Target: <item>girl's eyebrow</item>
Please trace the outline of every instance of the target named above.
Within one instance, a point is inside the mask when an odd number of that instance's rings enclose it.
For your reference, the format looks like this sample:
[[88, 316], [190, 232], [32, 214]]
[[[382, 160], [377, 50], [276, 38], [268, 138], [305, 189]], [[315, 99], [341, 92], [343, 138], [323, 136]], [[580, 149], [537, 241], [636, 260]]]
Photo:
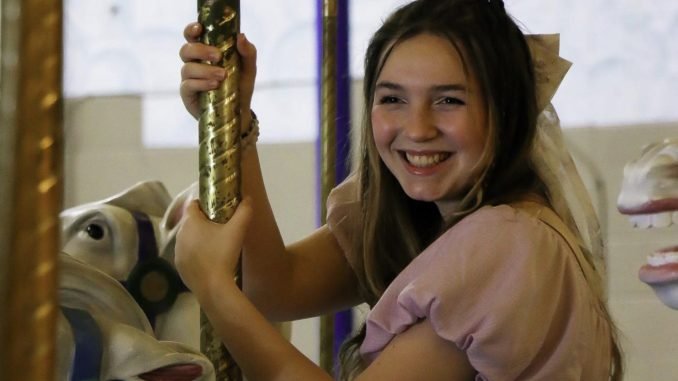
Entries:
[[379, 89], [398, 90], [402, 90], [404, 86], [388, 81], [382, 81], [378, 83], [377, 84], [375, 89]]
[[461, 84], [447, 84], [434, 86], [432, 89], [435, 92], [445, 92], [452, 91], [467, 92], [467, 89], [465, 85], [460, 83]]
[[[446, 92], [450, 91], [467, 92], [467, 88], [464, 84], [461, 83], [457, 84], [448, 84], [436, 85], [431, 88], [432, 92]], [[393, 82], [387, 81], [382, 81], [376, 84], [376, 89], [400, 90], [404, 89], [402, 85]]]

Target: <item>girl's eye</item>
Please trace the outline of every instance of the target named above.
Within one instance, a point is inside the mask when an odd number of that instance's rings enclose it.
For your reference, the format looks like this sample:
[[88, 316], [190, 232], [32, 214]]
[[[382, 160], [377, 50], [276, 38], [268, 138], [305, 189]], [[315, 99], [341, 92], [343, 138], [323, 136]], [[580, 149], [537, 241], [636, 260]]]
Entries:
[[379, 99], [379, 104], [388, 104], [399, 103], [400, 101], [397, 97], [393, 96], [384, 96], [380, 98]]
[[465, 103], [464, 101], [458, 98], [452, 97], [442, 97], [438, 102], [438, 104], [451, 105], [464, 105]]

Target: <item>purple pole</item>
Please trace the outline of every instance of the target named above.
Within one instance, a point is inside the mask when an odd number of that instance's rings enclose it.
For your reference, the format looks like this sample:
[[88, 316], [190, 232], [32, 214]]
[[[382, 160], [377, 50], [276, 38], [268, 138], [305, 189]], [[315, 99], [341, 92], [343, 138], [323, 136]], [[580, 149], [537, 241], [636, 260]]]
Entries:
[[320, 158], [322, 154], [321, 138], [322, 118], [322, 75], [323, 45], [323, 0], [316, 0], [316, 79], [316, 102], [318, 133], [315, 150], [316, 156], [316, 196], [317, 202], [316, 215], [316, 219], [318, 226], [323, 223], [321, 215], [323, 206], [326, 200], [322, 200], [322, 182], [321, 178], [322, 174], [321, 162]]
[[[336, 147], [335, 176], [337, 183], [343, 181], [349, 173], [350, 133], [350, 87], [351, 81], [349, 63], [349, 19], [348, 15], [349, 9], [348, 0], [337, 0], [337, 16], [336, 65]], [[353, 322], [351, 309], [334, 314], [334, 335], [332, 348], [335, 361], [342, 343], [351, 333]], [[323, 18], [323, 0], [317, 0], [317, 76], [318, 80], [317, 99], [318, 110], [321, 110], [322, 94], [322, 84]], [[326, 200], [322, 200], [320, 195], [319, 200], [318, 219], [322, 224], [320, 211]], [[319, 133], [318, 143], [316, 148], [317, 158], [322, 153]], [[317, 176], [317, 184], [318, 194], [322, 194], [320, 176]], [[320, 160], [318, 160], [317, 173], [321, 174]], [[323, 125], [320, 119], [321, 113], [319, 112], [319, 125]]]
[[336, 169], [338, 183], [344, 180], [349, 173], [350, 132], [351, 117], [350, 110], [350, 87], [351, 83], [349, 63], [349, 0], [339, 0], [338, 4], [337, 27], [337, 136], [336, 140], [337, 144]]
[[[338, 182], [343, 181], [349, 173], [350, 133], [350, 124], [351, 120], [350, 109], [350, 87], [351, 83], [349, 63], [349, 0], [339, 0], [337, 18], [337, 122], [336, 177]], [[344, 340], [349, 337], [352, 331], [352, 310], [346, 310], [336, 314], [334, 318], [334, 340], [333, 351], [335, 359], [339, 353], [339, 349]]]

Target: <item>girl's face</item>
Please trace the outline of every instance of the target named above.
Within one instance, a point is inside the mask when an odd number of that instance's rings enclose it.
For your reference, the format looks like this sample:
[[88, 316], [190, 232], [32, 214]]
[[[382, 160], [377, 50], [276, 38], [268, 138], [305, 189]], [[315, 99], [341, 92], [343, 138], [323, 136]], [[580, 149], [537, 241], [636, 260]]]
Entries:
[[443, 216], [452, 211], [480, 174], [482, 167], [480, 163], [484, 148], [487, 131], [487, 120], [484, 104], [477, 85], [473, 79], [466, 76], [460, 55], [448, 40], [431, 34], [421, 34], [401, 42], [396, 45], [386, 60], [377, 80], [371, 114], [374, 140], [381, 159], [397, 179], [407, 195], [416, 200], [435, 202]]

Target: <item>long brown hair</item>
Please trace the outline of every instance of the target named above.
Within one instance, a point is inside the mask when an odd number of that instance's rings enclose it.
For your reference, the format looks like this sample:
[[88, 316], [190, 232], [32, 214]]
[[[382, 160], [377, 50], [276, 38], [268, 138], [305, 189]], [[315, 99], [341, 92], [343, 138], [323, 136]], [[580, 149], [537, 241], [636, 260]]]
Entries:
[[[361, 195], [361, 209], [363, 220], [362, 239], [356, 240], [354, 250], [357, 255], [356, 271], [364, 299], [373, 306], [391, 282], [419, 253], [444, 231], [465, 216], [482, 206], [508, 202], [529, 191], [545, 192], [543, 185], [530, 165], [529, 157], [536, 131], [538, 112], [537, 108], [534, 70], [531, 55], [525, 37], [516, 24], [506, 12], [500, 0], [416, 0], [396, 10], [375, 33], [366, 52], [363, 94], [366, 110], [363, 122], [360, 160], [358, 166]], [[482, 161], [485, 165], [477, 181], [472, 184], [460, 202], [460, 208], [452, 220], [444, 220], [434, 203], [414, 200], [408, 197], [380, 158], [373, 139], [370, 112], [373, 103], [376, 83], [384, 63], [395, 46], [406, 40], [422, 33], [437, 35], [450, 41], [460, 54], [467, 76], [472, 76], [479, 85], [488, 117], [487, 136]], [[363, 365], [356, 349], [364, 338], [364, 330], [345, 344], [341, 354], [341, 379], [351, 379], [359, 372]], [[616, 339], [613, 339], [615, 380], [621, 377], [622, 367]]]

